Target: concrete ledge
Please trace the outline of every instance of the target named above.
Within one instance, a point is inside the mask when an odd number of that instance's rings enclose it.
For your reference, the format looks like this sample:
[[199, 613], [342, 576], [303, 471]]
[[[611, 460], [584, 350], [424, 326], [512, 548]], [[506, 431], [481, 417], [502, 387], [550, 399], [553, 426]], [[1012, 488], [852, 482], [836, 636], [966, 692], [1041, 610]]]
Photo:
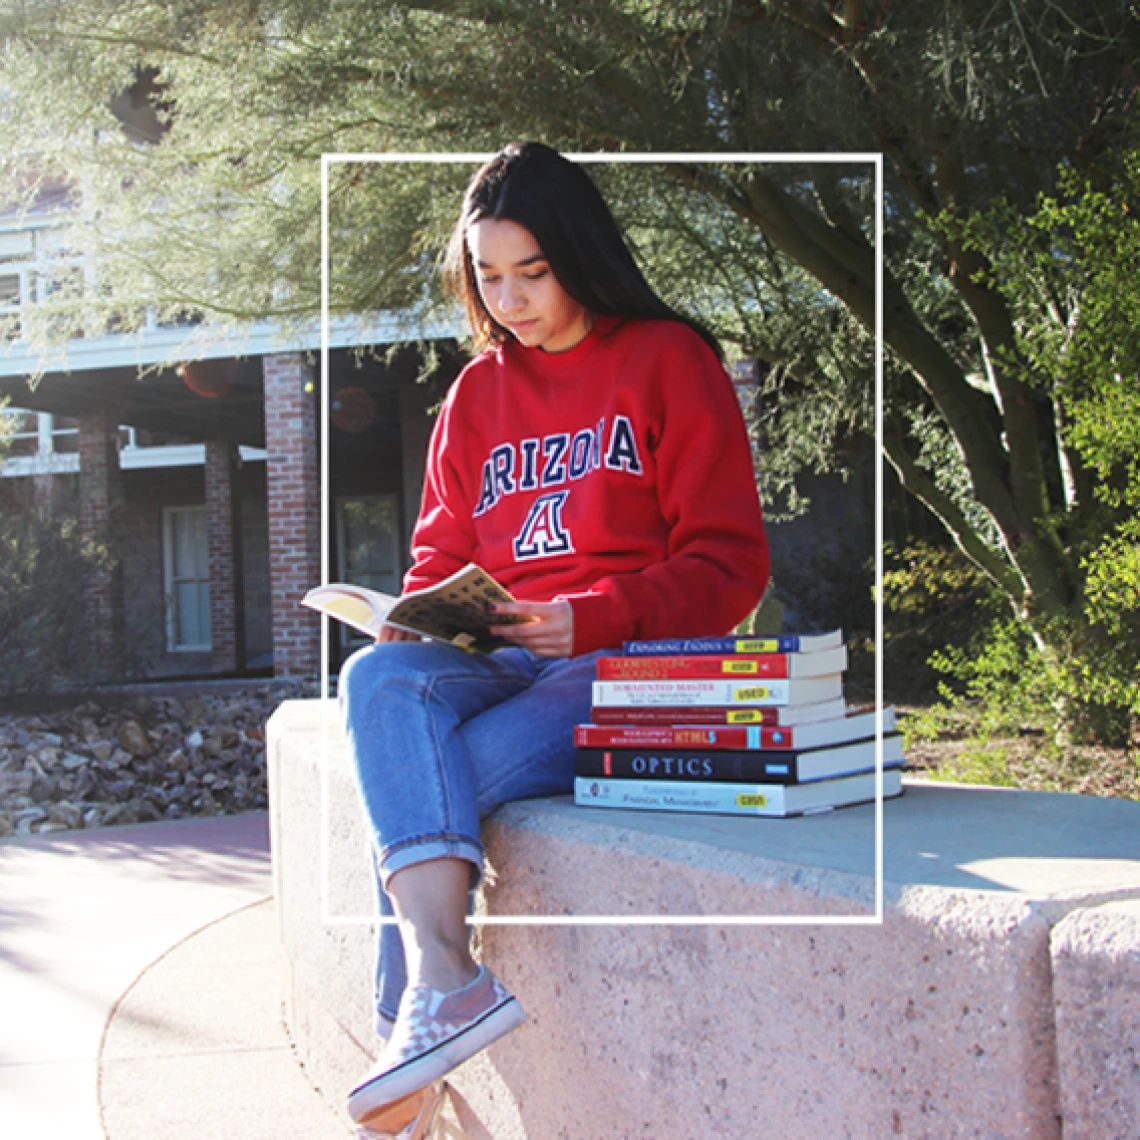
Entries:
[[[835, 924], [840, 916], [874, 920], [874, 809], [858, 808], [800, 820], [748, 820], [577, 809], [565, 799], [527, 801], [502, 809], [485, 827], [493, 878], [483, 898], [487, 916], [704, 916], [714, 925], [487, 925], [480, 928], [480, 954], [520, 996], [530, 1022], [455, 1075], [458, 1114], [470, 1140], [692, 1136], [881, 1139], [888, 1137], [1102, 1138], [1135, 1135], [1136, 1095], [1089, 1096], [1097, 1082], [1119, 1088], [1137, 1053], [1136, 998], [1120, 1016], [1103, 982], [1120, 967], [1100, 957], [1093, 969], [1103, 989], [1076, 978], [1056, 1017], [1053, 997], [1067, 931], [1086, 914], [1134, 919], [1140, 898], [1140, 803], [912, 783], [903, 799], [887, 805], [883, 925]], [[337, 1103], [375, 1046], [371, 1025], [372, 889], [366, 837], [333, 709], [322, 741], [320, 705], [315, 702], [287, 702], [269, 722], [270, 787], [276, 886], [287, 962], [287, 1015], [299, 1054], [315, 1082]], [[714, 920], [734, 914], [824, 920], [810, 925], [743, 926]], [[1085, 1046], [1090, 1021], [1104, 1028], [1100, 1050]], [[1080, 1107], [1093, 1099], [1099, 1117]]]
[[1075, 911], [1055, 926], [1051, 943], [1061, 1080], [1061, 1103], [1067, 1130], [1072, 1125], [1073, 1134], [1107, 1140], [1134, 1140], [1140, 1133], [1140, 902], [1134, 901]]

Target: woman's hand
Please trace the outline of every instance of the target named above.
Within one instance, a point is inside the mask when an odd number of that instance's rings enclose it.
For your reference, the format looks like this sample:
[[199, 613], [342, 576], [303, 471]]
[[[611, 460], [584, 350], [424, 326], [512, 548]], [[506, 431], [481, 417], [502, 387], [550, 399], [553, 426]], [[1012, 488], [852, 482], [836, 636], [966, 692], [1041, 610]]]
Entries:
[[570, 602], [562, 601], [544, 603], [519, 601], [514, 603], [502, 603], [494, 607], [495, 614], [518, 614], [535, 619], [524, 623], [490, 627], [492, 633], [507, 639], [539, 656], [558, 657], [568, 657], [572, 655], [573, 645], [573, 610]]
[[377, 644], [382, 644], [390, 642], [405, 641], [421, 641], [422, 639], [419, 635], [405, 631], [389, 625], [384, 625], [376, 635], [375, 638]]

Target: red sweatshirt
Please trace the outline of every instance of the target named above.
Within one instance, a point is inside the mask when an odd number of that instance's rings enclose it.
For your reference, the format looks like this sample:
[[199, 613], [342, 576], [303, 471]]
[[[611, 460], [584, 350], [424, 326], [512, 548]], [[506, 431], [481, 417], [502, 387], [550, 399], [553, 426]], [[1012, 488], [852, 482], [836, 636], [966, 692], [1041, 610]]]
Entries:
[[413, 536], [413, 566], [404, 579], [406, 591], [436, 583], [470, 562], [480, 564], [520, 600], [569, 600], [574, 610], [574, 655], [621, 644], [624, 639], [688, 637], [725, 634], [749, 613], [768, 583], [769, 557], [743, 418], [732, 383], [709, 347], [690, 328], [677, 322], [600, 318], [591, 333], [569, 352], [548, 353], [510, 341], [471, 360], [452, 386], [432, 435], [421, 512]]

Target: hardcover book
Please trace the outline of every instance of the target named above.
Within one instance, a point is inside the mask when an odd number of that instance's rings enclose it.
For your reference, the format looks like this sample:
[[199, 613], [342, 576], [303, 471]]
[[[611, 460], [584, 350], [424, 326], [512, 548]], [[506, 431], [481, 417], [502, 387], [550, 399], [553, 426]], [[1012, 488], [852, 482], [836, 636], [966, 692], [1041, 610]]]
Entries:
[[676, 706], [803, 705], [842, 697], [842, 677], [839, 672], [821, 677], [740, 681], [728, 680], [593, 681], [593, 705], [671, 705]]
[[[575, 777], [574, 800], [579, 806], [638, 810], [652, 810], [773, 817], [784, 817], [815, 813], [875, 800], [877, 775], [873, 772], [797, 785], [746, 783], [683, 782], [662, 780], [613, 779], [585, 777]], [[883, 796], [888, 799], [902, 793], [901, 768], [890, 768], [882, 773]]]
[[809, 634], [789, 634], [766, 637], [747, 637], [733, 636], [702, 638], [626, 641], [623, 646], [623, 653], [632, 656], [647, 656], [702, 654], [749, 654], [811, 652], [839, 647], [843, 643], [840, 629], [823, 633]]
[[[874, 771], [876, 762], [876, 742], [872, 739], [824, 748], [786, 752], [674, 748], [666, 749], [622, 749], [578, 748], [575, 758], [575, 776], [646, 780], [671, 780], [681, 782], [715, 782], [800, 784]], [[883, 740], [883, 768], [898, 767], [903, 764], [902, 740], [900, 734], [892, 734]]]
[[597, 680], [712, 679], [727, 677], [755, 677], [780, 679], [817, 676], [844, 671], [847, 666], [847, 650], [842, 647], [810, 653], [712, 654], [661, 656], [620, 656], [600, 658], [597, 663]]
[[[619, 723], [580, 725], [575, 728], [575, 742], [579, 747], [598, 748], [692, 748], [756, 750], [786, 750], [814, 748], [874, 737], [876, 729], [875, 708], [865, 707], [851, 710], [845, 716], [797, 726], [754, 724], [736, 724], [705, 726], [670, 721], [659, 725]], [[887, 706], [882, 715], [884, 734], [897, 728], [894, 706]], [[681, 716], [690, 710], [677, 710]]]
[[450, 643], [463, 649], [487, 652], [511, 643], [488, 632], [491, 625], [518, 624], [532, 619], [519, 615], [494, 615], [490, 608], [496, 604], [515, 601], [509, 592], [477, 565], [469, 564], [442, 582], [397, 598], [358, 585], [335, 583], [315, 588], [307, 593], [301, 604], [333, 617], [371, 636], [376, 636], [384, 625]]
[[801, 706], [740, 707], [649, 705], [637, 706], [621, 705], [592, 707], [591, 718], [595, 725], [687, 725], [795, 725], [844, 717], [846, 707], [842, 697], [830, 700]]

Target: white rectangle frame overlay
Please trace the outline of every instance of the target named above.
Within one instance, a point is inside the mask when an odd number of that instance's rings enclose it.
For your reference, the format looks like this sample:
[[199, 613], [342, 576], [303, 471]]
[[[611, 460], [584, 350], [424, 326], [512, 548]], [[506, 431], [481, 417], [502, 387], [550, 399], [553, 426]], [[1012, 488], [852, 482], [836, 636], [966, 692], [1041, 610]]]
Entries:
[[[491, 925], [826, 926], [882, 926], [884, 902], [882, 764], [883, 654], [882, 551], [883, 519], [883, 159], [882, 153], [625, 153], [597, 152], [564, 156], [582, 163], [696, 164], [839, 164], [866, 163], [874, 167], [875, 383], [875, 636], [876, 775], [875, 820], [875, 908], [873, 914], [804, 916], [748, 915], [692, 915], [610, 916], [605, 915], [485, 916], [468, 917], [468, 924]], [[476, 166], [494, 157], [491, 153], [327, 153], [321, 155], [321, 336], [320, 357], [322, 414], [321, 423], [321, 583], [329, 582], [328, 530], [329, 526], [329, 171], [333, 164], [455, 163]], [[389, 923], [396, 919], [374, 915], [332, 915], [328, 913], [330, 848], [328, 772], [330, 709], [328, 660], [329, 618], [322, 614], [320, 683], [321, 701], [321, 923], [332, 926]]]

